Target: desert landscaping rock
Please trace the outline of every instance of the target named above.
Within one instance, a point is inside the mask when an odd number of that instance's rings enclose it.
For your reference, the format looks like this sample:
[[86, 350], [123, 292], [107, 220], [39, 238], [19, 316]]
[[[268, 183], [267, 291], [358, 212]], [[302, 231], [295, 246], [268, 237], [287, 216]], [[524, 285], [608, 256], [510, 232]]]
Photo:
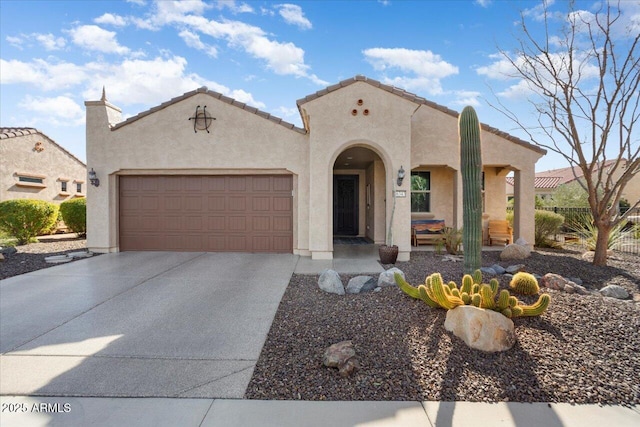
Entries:
[[497, 274], [497, 273], [493, 268], [489, 267], [481, 267], [480, 269], [482, 273], [488, 275], [493, 276]]
[[6, 255], [4, 256], [7, 257], [18, 252], [16, 248], [11, 246], [6, 246], [8, 247], [4, 247], [0, 248], [0, 254]]
[[513, 321], [503, 315], [492, 310], [488, 310], [469, 305], [463, 305], [447, 311], [444, 327], [446, 330], [451, 332], [457, 337], [463, 340], [465, 344], [472, 348], [487, 352], [500, 352], [510, 349], [514, 344], [516, 339]]
[[403, 271], [396, 267], [394, 267], [380, 273], [377, 284], [378, 287], [392, 286], [396, 286], [394, 275], [395, 273], [399, 273], [405, 279], [405, 275]]
[[325, 269], [320, 275], [318, 281], [318, 285], [320, 289], [326, 292], [335, 294], [340, 295], [344, 295], [345, 291], [344, 286], [339, 275], [336, 271], [329, 269]]
[[629, 299], [629, 294], [626, 289], [620, 286], [616, 285], [609, 285], [599, 290], [599, 292], [604, 296], [619, 299]]
[[[473, 349], [444, 329], [446, 310], [430, 308], [421, 301], [409, 297], [396, 287], [384, 287], [379, 291], [337, 298], [317, 288], [317, 275], [294, 275], [283, 297], [245, 395], [246, 399], [439, 401], [498, 402], [553, 402], [640, 405], [640, 392], [636, 373], [640, 371], [640, 333], [640, 304], [590, 294], [584, 296], [545, 289], [551, 296], [550, 307], [541, 317], [514, 318], [516, 344], [509, 350], [497, 353], [488, 353]], [[595, 291], [609, 284], [621, 285], [630, 293], [639, 294], [640, 259], [637, 255], [617, 253], [606, 268], [595, 266], [580, 259], [581, 251], [536, 249], [526, 261], [526, 271], [544, 276], [549, 271], [565, 277], [581, 277], [586, 291]], [[463, 263], [446, 261], [434, 252], [411, 253], [411, 262], [397, 262], [410, 284], [418, 285], [431, 273], [440, 272], [445, 281], [461, 281]], [[329, 345], [350, 339], [355, 347], [361, 368], [346, 379], [322, 365], [321, 356]], [[481, 265], [503, 264], [499, 258], [500, 252], [484, 252]], [[496, 276], [502, 289], [508, 287], [509, 279], [504, 275]]]
[[361, 367], [356, 357], [356, 353], [353, 344], [351, 340], [347, 340], [332, 345], [326, 349], [323, 355], [323, 362], [324, 366], [332, 368], [338, 368], [340, 376], [347, 377], [351, 375]]
[[500, 260], [521, 260], [525, 259], [529, 257], [531, 252], [528, 247], [516, 244], [508, 244], [500, 254]]
[[503, 274], [506, 272], [505, 268], [498, 264], [494, 264], [490, 267], [497, 273], [495, 274]]
[[547, 273], [541, 278], [540, 285], [547, 288], [562, 291], [569, 281], [560, 275], [552, 273]]
[[518, 272], [525, 271], [525, 265], [523, 264], [515, 264], [517, 265], [512, 265], [508, 266], [505, 270], [505, 272], [512, 275]]
[[377, 282], [373, 277], [369, 276], [357, 276], [351, 279], [350, 279], [346, 287], [346, 293], [353, 294], [357, 294], [363, 292], [369, 292], [374, 290], [377, 286]]

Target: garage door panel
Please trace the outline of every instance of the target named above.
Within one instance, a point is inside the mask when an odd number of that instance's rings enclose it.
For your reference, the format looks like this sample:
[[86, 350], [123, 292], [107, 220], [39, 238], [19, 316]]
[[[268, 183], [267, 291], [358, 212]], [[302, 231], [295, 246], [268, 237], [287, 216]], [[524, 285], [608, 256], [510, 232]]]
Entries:
[[234, 175], [226, 176], [120, 176], [120, 250], [226, 251], [267, 252], [291, 252], [293, 229], [291, 192], [292, 176], [249, 176]]

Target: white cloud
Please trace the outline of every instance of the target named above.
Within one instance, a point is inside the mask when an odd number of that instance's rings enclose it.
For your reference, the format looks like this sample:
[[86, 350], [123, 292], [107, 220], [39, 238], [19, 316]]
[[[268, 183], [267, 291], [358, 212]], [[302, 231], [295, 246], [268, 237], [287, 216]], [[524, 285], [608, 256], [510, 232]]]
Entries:
[[28, 95], [19, 103], [19, 107], [29, 111], [37, 113], [37, 116], [45, 122], [58, 126], [75, 126], [84, 123], [85, 113], [83, 108], [71, 98], [67, 96], [48, 97], [35, 97]]
[[112, 25], [118, 27], [122, 27], [126, 25], [126, 19], [118, 15], [109, 13], [105, 13], [99, 17], [94, 19], [94, 22], [98, 24]]
[[157, 29], [165, 25], [177, 26], [182, 32], [186, 29], [200, 37], [201, 42], [206, 43], [203, 35], [225, 40], [230, 47], [243, 50], [253, 57], [265, 62], [267, 68], [279, 75], [290, 75], [307, 78], [316, 84], [323, 85], [329, 84], [310, 72], [310, 68], [304, 61], [305, 51], [291, 42], [281, 42], [273, 40], [259, 27], [235, 20], [222, 19], [218, 20], [210, 20], [201, 15], [209, 6], [199, 1], [174, 3], [170, 2], [157, 2], [155, 14], [144, 20], [135, 23], [142, 28]]
[[146, 0], [124, 0], [128, 3], [132, 3], [137, 5], [142, 6], [146, 4]]
[[492, 0], [475, 0], [475, 3], [484, 8], [485, 8], [489, 7], [492, 2]]
[[234, 13], [254, 13], [254, 9], [248, 4], [243, 2], [239, 3], [234, 0], [217, 0], [217, 5], [215, 6], [219, 9], [224, 9], [224, 8], [228, 9]]
[[[425, 90], [431, 94], [442, 94], [441, 79], [458, 73], [458, 67], [446, 62], [438, 55], [430, 51], [404, 49], [406, 48], [371, 48], [363, 51], [366, 60], [377, 70], [385, 73], [384, 82], [412, 90]], [[386, 76], [386, 71], [398, 70], [411, 75], [404, 75], [392, 78]]]
[[548, 10], [555, 2], [555, 0], [542, 0], [540, 3], [533, 7], [528, 9], [524, 9], [521, 13], [523, 17], [529, 17], [536, 21], [544, 21], [545, 17], [551, 18], [555, 15]]
[[105, 53], [126, 54], [130, 52], [129, 48], [120, 45], [116, 39], [116, 32], [105, 30], [95, 25], [81, 25], [69, 31], [72, 39], [75, 44], [86, 49]]
[[44, 46], [46, 50], [50, 51], [55, 50], [59, 50], [65, 47], [66, 43], [65, 39], [61, 37], [56, 37], [52, 34], [32, 34], [33, 37]]
[[278, 11], [280, 15], [288, 24], [295, 25], [304, 30], [311, 29], [312, 25], [310, 21], [305, 17], [301, 7], [297, 5], [291, 4], [282, 4], [274, 6]]
[[47, 91], [63, 89], [69, 88], [83, 82], [87, 77], [85, 69], [81, 66], [67, 62], [51, 63], [41, 59], [35, 59], [28, 63], [16, 60], [7, 60], [0, 59], [0, 82], [3, 84], [30, 84], [43, 90]]
[[20, 37], [12, 36], [8, 36], [4, 39], [6, 39], [8, 43], [17, 48], [22, 51], [24, 40]]
[[453, 102], [453, 104], [458, 105], [465, 106], [469, 105], [475, 107], [477, 107], [481, 105], [478, 99], [481, 95], [481, 93], [476, 91], [455, 91], [454, 94], [456, 98]]
[[213, 57], [217, 57], [217, 50], [215, 47], [207, 45], [201, 41], [198, 35], [188, 30], [184, 30], [179, 33], [179, 35], [189, 47], [205, 52], [208, 56]]

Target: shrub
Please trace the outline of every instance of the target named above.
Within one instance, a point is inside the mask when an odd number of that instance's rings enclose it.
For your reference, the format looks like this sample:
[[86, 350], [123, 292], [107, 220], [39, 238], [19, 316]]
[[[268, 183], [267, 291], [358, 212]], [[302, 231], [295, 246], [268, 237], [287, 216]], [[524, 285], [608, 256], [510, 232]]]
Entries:
[[25, 244], [31, 242], [36, 241], [35, 237], [51, 229], [55, 224], [58, 216], [59, 206], [52, 203], [40, 200], [35, 200], [21, 199], [19, 200], [8, 200], [0, 203], [0, 227], [17, 239], [19, 245]]
[[60, 207], [62, 215], [62, 219], [69, 229], [81, 235], [86, 235], [86, 198], [80, 198], [63, 202]]
[[560, 228], [564, 222], [564, 217], [561, 215], [550, 211], [540, 210], [535, 210], [535, 231], [534, 238], [535, 240], [534, 245], [538, 247], [547, 247], [554, 246], [552, 241], [548, 237], [559, 232]]
[[[598, 230], [594, 223], [593, 218], [591, 214], [584, 214], [568, 225], [574, 231], [574, 235], [582, 240], [586, 246], [587, 250], [594, 251], [595, 249], [598, 236]], [[630, 240], [636, 232], [633, 228], [625, 230], [626, 221], [622, 221], [610, 230], [607, 243], [607, 249], [619, 249], [624, 245], [626, 240]]]

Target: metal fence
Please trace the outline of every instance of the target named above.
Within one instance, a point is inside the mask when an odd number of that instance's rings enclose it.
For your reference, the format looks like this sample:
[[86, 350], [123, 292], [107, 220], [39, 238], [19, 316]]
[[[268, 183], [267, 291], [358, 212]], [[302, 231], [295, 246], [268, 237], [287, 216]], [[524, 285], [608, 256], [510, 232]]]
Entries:
[[[589, 228], [587, 222], [591, 221], [592, 216], [589, 208], [542, 207], [537, 209], [550, 211], [562, 215], [565, 219], [564, 223], [561, 228], [561, 232], [556, 238], [557, 240], [579, 244], [586, 247], [591, 243], [595, 246], [594, 237], [583, 230]], [[626, 222], [622, 225], [617, 238], [611, 249], [634, 254], [640, 254], [640, 208], [634, 208], [628, 215]], [[576, 227], [576, 224], [582, 224], [587, 227]], [[621, 208], [622, 213], [626, 213], [626, 208]], [[512, 212], [512, 207], [507, 209]], [[582, 228], [582, 231], [576, 230]]]

